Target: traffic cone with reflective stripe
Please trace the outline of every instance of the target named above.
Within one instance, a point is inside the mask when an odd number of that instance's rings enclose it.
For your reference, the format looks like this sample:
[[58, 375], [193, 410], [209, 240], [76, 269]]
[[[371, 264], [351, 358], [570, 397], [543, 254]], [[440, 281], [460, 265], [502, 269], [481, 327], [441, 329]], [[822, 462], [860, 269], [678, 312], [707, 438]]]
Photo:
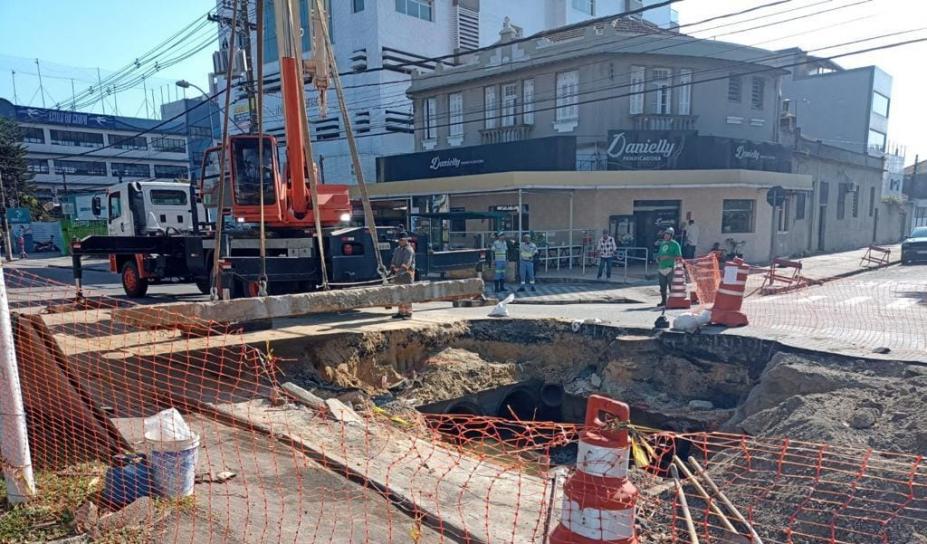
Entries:
[[741, 311], [746, 285], [747, 276], [750, 268], [741, 258], [735, 258], [724, 264], [724, 273], [715, 297], [715, 301], [711, 313], [711, 323], [733, 327], [744, 326], [748, 324], [747, 316]]
[[687, 309], [691, 308], [691, 302], [688, 297], [687, 292], [687, 285], [682, 260], [677, 259], [674, 269], [670, 287], [670, 291], [666, 307], [668, 309]]
[[[550, 544], [638, 544], [635, 532], [635, 510], [639, 492], [628, 479], [630, 448], [627, 426], [630, 414], [628, 405], [602, 396], [593, 395], [588, 398], [585, 428], [579, 441], [576, 471], [564, 484], [564, 496], [560, 522], [549, 538]], [[607, 421], [602, 421], [602, 413], [612, 417]]]

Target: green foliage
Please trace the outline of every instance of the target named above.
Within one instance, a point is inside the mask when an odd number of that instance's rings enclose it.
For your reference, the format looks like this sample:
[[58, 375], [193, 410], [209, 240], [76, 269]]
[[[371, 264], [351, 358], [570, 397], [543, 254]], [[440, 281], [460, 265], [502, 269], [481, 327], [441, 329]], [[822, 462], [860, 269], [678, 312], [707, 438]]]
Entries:
[[45, 218], [46, 214], [35, 194], [34, 174], [28, 171], [26, 157], [26, 147], [22, 144], [19, 126], [14, 121], [4, 118], [0, 118], [0, 175], [2, 175], [6, 196], [9, 201], [16, 200], [19, 206], [29, 208], [32, 213], [33, 218]]

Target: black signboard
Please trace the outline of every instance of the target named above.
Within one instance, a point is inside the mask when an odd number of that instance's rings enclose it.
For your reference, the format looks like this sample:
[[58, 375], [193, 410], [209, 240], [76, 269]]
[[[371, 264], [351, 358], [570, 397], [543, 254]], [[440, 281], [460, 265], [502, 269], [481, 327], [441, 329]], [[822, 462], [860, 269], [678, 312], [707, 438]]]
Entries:
[[694, 131], [631, 131], [613, 130], [608, 133], [607, 161], [609, 170], [722, 169], [743, 169], [785, 172], [791, 172], [791, 153], [789, 148], [778, 144], [757, 142], [712, 136], [703, 136]]
[[452, 148], [439, 150], [383, 157], [377, 159], [378, 181], [398, 181], [513, 171], [571, 171], [576, 169], [576, 138], [572, 136], [556, 136], [552, 137], [505, 143]]

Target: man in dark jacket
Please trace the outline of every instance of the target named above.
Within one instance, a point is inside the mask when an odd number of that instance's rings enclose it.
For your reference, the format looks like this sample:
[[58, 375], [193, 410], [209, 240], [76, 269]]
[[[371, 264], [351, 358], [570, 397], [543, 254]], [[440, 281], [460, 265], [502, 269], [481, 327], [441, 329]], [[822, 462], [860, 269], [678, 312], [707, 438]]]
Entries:
[[[398, 247], [394, 250], [390, 265], [391, 269], [395, 276], [394, 283], [399, 284], [411, 284], [414, 282], [415, 266], [415, 252], [410, 243], [407, 235], [404, 235], [400, 238]], [[398, 313], [392, 316], [395, 319], [412, 319], [412, 308], [411, 304], [399, 304]]]

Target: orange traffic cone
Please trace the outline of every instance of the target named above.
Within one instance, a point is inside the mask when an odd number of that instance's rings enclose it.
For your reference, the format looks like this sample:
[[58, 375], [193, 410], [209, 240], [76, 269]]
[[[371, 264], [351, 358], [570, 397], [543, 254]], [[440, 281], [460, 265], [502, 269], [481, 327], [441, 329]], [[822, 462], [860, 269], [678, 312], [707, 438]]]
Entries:
[[724, 272], [715, 299], [711, 314], [711, 323], [733, 327], [744, 326], [748, 324], [748, 320], [745, 314], [741, 312], [749, 267], [741, 258], [735, 258], [724, 265]]
[[692, 307], [687, 292], [687, 285], [682, 260], [677, 260], [675, 266], [671, 283], [669, 296], [667, 302], [666, 308], [671, 310], [680, 309], [688, 309]]

